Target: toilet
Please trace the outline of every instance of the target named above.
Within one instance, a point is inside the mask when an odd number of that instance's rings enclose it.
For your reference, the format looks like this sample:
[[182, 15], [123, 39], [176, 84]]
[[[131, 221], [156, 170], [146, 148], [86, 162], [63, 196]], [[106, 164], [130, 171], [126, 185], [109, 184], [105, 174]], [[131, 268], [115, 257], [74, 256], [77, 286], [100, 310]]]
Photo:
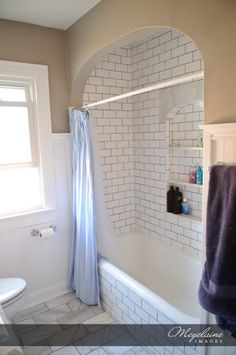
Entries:
[[9, 320], [18, 312], [23, 305], [24, 303], [26, 287], [26, 281], [20, 278], [0, 278], [0, 304], [2, 307], [6, 316]]

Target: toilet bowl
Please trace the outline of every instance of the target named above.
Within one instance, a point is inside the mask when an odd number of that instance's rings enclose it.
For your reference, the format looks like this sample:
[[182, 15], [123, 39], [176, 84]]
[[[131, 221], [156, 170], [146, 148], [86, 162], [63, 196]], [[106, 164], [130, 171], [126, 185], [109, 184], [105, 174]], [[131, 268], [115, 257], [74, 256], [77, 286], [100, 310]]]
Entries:
[[26, 281], [20, 278], [3, 278], [1, 279], [0, 280], [0, 303], [2, 307], [7, 318], [10, 320], [20, 309], [23, 306], [24, 302], [26, 287]]

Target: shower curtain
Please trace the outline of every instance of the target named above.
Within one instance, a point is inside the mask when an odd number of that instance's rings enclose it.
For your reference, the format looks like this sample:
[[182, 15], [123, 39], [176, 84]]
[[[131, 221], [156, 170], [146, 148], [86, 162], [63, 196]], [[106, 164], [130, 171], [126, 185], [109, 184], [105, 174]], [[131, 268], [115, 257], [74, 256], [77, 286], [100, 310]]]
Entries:
[[85, 303], [89, 305], [99, 304], [99, 289], [98, 278], [97, 255], [96, 243], [95, 220], [94, 168], [92, 146], [91, 125], [89, 111], [82, 109], [73, 109], [70, 113], [70, 127], [72, 139], [72, 211], [73, 225], [69, 272], [69, 287], [75, 289], [77, 297]]

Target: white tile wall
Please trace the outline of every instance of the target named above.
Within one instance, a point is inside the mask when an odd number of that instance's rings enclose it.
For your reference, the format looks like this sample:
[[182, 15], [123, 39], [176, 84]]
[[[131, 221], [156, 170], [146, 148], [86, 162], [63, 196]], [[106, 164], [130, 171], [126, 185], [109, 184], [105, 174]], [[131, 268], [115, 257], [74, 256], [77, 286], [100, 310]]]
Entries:
[[[104, 105], [92, 110], [92, 114], [96, 120], [103, 177], [104, 190], [107, 210], [114, 228], [117, 234], [125, 233], [135, 229], [143, 229], [155, 235], [162, 241], [177, 249], [197, 257], [201, 251], [201, 232], [193, 230], [199, 223], [185, 220], [186, 227], [180, 222], [183, 218], [166, 214], [166, 135], [166, 124], [159, 114], [159, 91], [153, 91], [124, 100]], [[193, 42], [186, 36], [175, 31], [162, 31], [141, 41], [123, 48], [119, 48], [101, 61], [91, 73], [84, 92], [84, 103], [95, 101], [181, 75], [194, 71], [202, 69], [203, 65], [199, 52]], [[199, 134], [197, 126], [203, 119], [201, 111], [192, 106], [185, 108], [175, 116], [170, 125], [174, 141], [186, 140], [187, 144], [194, 142]], [[197, 163], [201, 160], [201, 156], [186, 152], [184, 156], [177, 156], [173, 155], [171, 163], [173, 177], [186, 176], [189, 168], [188, 164]], [[199, 216], [201, 212], [201, 198], [197, 190], [190, 187], [183, 190], [186, 198], [190, 200], [194, 215]]]
[[[96, 126], [98, 135], [100, 155], [102, 168], [104, 191], [107, 210], [109, 216], [115, 230], [118, 234], [130, 231], [135, 222], [134, 217], [134, 199], [133, 166], [133, 146], [132, 109], [132, 105], [129, 100], [125, 100], [104, 105], [96, 109], [91, 110], [92, 115], [96, 121]], [[120, 48], [102, 60], [92, 72], [87, 83], [84, 94], [84, 102], [86, 103], [94, 101], [94, 94], [98, 95], [101, 99], [111, 96], [120, 94], [130, 89], [131, 79], [131, 75], [129, 71], [130, 63], [129, 48]]]
[[[186, 105], [176, 113], [174, 117], [170, 119], [169, 130], [170, 137], [169, 138], [169, 142], [182, 146], [191, 146], [189, 147], [197, 146], [199, 136], [202, 136], [202, 131], [198, 127], [203, 124], [203, 113], [200, 107], [193, 105]], [[174, 180], [189, 181], [189, 171], [191, 167], [197, 167], [198, 165], [202, 166], [203, 159], [202, 150], [191, 150], [169, 149], [170, 158], [169, 159], [169, 179]], [[194, 187], [190, 186], [180, 186], [184, 197], [189, 201], [192, 215], [197, 217], [201, 217], [202, 209], [202, 193], [201, 188], [198, 188], [196, 184]]]
[[[120, 322], [128, 324], [174, 324], [176, 323], [167, 316], [161, 312], [131, 289], [125, 285], [111, 274], [100, 267], [99, 266], [101, 300], [103, 308], [114, 318]], [[196, 347], [189, 347], [181, 346], [169, 347], [164, 346], [160, 347], [152, 347], [153, 352], [159, 354], [161, 353], [166, 354], [190, 355], [191, 354], [199, 355], [199, 349]], [[140, 336], [144, 337], [143, 329]], [[160, 333], [159, 336], [163, 336]], [[147, 338], [148, 340], [148, 333]]]

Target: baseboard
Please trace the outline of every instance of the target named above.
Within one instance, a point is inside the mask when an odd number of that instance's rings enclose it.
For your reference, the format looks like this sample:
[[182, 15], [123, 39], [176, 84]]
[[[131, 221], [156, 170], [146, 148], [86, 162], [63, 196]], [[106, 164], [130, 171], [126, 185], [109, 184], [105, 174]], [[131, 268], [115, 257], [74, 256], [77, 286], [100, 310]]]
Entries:
[[51, 299], [62, 295], [71, 291], [71, 289], [67, 287], [66, 281], [52, 286], [47, 288], [44, 288], [38, 291], [31, 292], [27, 292], [26, 294], [26, 298], [25, 305], [22, 309], [23, 309], [42, 303], [47, 301]]

